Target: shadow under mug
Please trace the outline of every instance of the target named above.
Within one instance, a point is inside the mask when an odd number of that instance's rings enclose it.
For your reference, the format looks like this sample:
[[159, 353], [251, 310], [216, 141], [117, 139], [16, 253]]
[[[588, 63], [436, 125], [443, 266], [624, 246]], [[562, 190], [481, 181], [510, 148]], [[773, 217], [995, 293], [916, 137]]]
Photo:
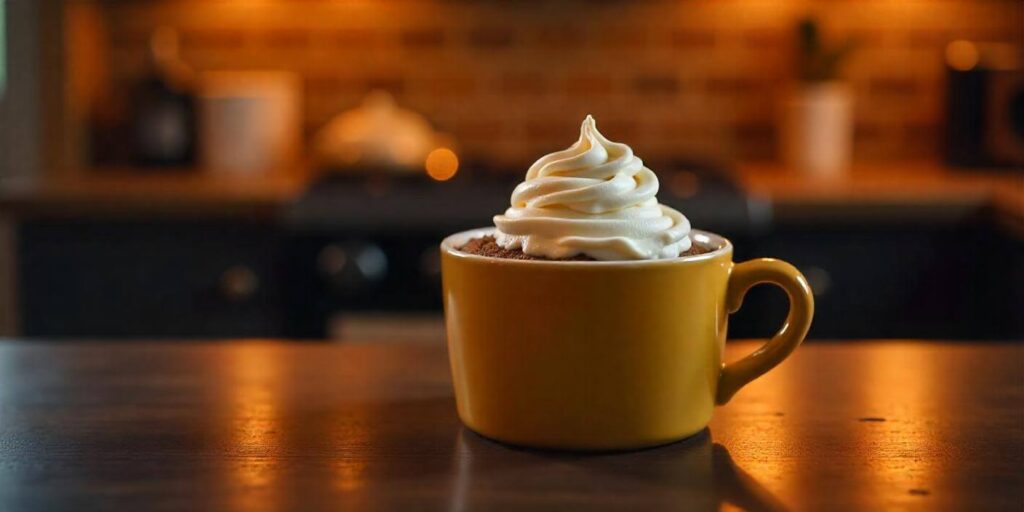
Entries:
[[[512, 450], [476, 435], [466, 429], [458, 429], [454, 448], [454, 470], [449, 511], [535, 509], [538, 503], [546, 503], [551, 510], [592, 509], [614, 495], [616, 507], [625, 510], [657, 510], [720, 511], [727, 503], [742, 511], [786, 511], [786, 506], [765, 487], [736, 463], [725, 446], [713, 442], [711, 433], [705, 429], [683, 441], [657, 450], [646, 450], [626, 455], [599, 453], [556, 452], [525, 449]], [[496, 491], [513, 486], [516, 492]], [[616, 485], [609, 487], [609, 478], [615, 479]]]
[[[443, 288], [449, 355], [458, 413], [465, 426], [487, 437], [515, 445], [566, 450], [616, 450], [642, 448], [673, 442], [699, 432], [709, 423], [714, 406], [725, 404], [740, 388], [780, 363], [804, 340], [813, 316], [813, 296], [805, 277], [787, 262], [768, 258], [733, 264], [731, 243], [721, 236], [695, 230], [691, 234], [695, 242], [714, 249], [710, 253], [663, 260], [623, 261], [561, 261], [501, 259], [458, 251], [468, 240], [493, 234], [493, 227], [457, 233], [441, 243]], [[737, 311], [747, 290], [758, 282], [779, 285], [789, 296], [790, 310], [782, 329], [760, 349], [729, 366], [721, 364], [729, 313]]]

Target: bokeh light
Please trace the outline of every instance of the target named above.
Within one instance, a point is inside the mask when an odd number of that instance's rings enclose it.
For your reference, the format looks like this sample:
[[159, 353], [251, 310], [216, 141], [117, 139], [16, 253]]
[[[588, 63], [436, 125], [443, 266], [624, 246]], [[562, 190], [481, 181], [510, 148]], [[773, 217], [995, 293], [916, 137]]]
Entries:
[[459, 164], [457, 155], [450, 149], [443, 147], [439, 147], [430, 152], [426, 157], [425, 168], [428, 175], [433, 179], [439, 181], [446, 181], [454, 177], [458, 170]]

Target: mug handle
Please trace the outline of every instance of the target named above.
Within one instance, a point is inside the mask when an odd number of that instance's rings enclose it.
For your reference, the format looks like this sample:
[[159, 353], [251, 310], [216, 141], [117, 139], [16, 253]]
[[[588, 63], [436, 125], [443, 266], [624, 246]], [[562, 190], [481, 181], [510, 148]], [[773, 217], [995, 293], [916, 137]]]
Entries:
[[790, 305], [786, 321], [774, 337], [759, 349], [740, 360], [722, 367], [719, 379], [716, 400], [717, 405], [726, 404], [740, 388], [762, 375], [780, 363], [805, 339], [813, 317], [814, 305], [813, 293], [805, 277], [793, 265], [777, 259], [763, 258], [737, 264], [731, 270], [726, 295], [726, 307], [730, 315], [739, 310], [746, 292], [754, 285], [762, 283], [775, 284], [784, 290], [788, 296]]

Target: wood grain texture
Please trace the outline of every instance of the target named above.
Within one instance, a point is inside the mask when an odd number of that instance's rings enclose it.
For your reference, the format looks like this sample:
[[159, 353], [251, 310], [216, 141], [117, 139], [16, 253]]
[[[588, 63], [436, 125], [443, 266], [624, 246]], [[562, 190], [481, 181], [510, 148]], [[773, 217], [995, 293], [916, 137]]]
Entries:
[[[485, 440], [461, 427], [455, 415], [444, 348], [440, 343], [326, 344], [244, 341], [217, 343], [75, 343], [3, 342], [0, 348], [0, 510], [556, 510], [718, 510], [722, 504], [749, 510], [1019, 510], [1024, 500], [1024, 347], [1015, 345], [888, 342], [808, 343], [777, 369], [740, 392], [730, 404], [719, 409], [708, 431], [690, 440], [650, 450], [619, 454], [572, 455], [513, 449]], [[753, 343], [730, 343], [728, 356], [733, 359], [755, 348]]]

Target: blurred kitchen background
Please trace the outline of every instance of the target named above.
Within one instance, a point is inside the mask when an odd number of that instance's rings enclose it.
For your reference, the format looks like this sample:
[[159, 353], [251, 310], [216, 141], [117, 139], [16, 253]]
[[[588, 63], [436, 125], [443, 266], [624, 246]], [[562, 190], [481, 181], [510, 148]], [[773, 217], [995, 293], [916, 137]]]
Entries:
[[[574, 142], [583, 116], [593, 113], [605, 135], [631, 145], [663, 181], [659, 198], [684, 212], [698, 228], [721, 232], [737, 244], [737, 260], [774, 255], [801, 267], [816, 291], [818, 310], [811, 338], [913, 337], [1024, 340], [1024, 3], [1013, 0], [732, 0], [500, 2], [485, 0], [0, 0], [0, 327], [4, 333], [47, 338], [262, 337], [391, 339], [441, 335], [437, 242], [455, 230], [489, 225], [533, 159]], [[729, 326], [733, 337], [767, 337], [784, 318], [785, 295], [759, 287]]]

